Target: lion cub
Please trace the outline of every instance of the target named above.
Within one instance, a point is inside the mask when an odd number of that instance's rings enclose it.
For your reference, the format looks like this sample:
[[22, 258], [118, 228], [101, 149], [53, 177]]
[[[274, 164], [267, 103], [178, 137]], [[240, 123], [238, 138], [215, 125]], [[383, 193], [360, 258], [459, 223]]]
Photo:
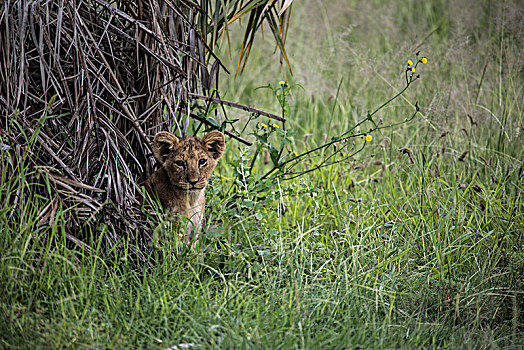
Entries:
[[191, 221], [185, 228], [185, 239], [187, 243], [197, 239], [204, 223], [205, 197], [205, 188], [209, 178], [219, 159], [222, 155], [225, 147], [224, 135], [218, 131], [212, 131], [200, 139], [194, 136], [187, 136], [179, 138], [168, 132], [160, 132], [155, 135], [153, 149], [155, 157], [162, 166], [146, 180], [145, 185], [146, 189], [150, 195], [157, 195], [164, 209], [168, 211], [174, 216], [183, 215]]

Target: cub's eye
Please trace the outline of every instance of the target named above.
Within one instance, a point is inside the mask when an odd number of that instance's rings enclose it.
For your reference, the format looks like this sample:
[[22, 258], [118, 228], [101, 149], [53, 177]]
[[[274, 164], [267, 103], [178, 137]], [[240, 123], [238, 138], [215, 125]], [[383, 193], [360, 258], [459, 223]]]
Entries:
[[183, 167], [185, 166], [185, 162], [180, 160], [176, 160], [178, 161], [175, 161], [175, 164], [178, 166]]
[[207, 162], [207, 160], [205, 159], [200, 159], [198, 162], [198, 163], [200, 166], [204, 166]]

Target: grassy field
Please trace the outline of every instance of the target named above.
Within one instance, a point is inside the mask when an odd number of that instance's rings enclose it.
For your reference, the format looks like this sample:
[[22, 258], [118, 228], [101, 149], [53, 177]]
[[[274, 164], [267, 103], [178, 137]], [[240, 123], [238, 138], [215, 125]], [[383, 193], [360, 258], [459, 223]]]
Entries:
[[[347, 155], [365, 145], [363, 150], [348, 158], [339, 155], [334, 163], [291, 179], [275, 178], [262, 184], [257, 181], [272, 168], [263, 157], [252, 163], [255, 147], [248, 148], [231, 140], [207, 191], [209, 226], [194, 252], [167, 239], [154, 253], [153, 264], [139, 264], [127, 248], [104, 254], [101, 242], [107, 231], [102, 224], [81, 249], [67, 237], [63, 212], [59, 207], [53, 225], [39, 225], [39, 215], [50, 199], [34, 195], [32, 203], [14, 201], [39, 174], [37, 169], [14, 178], [7, 178], [8, 158], [1, 156], [0, 208], [0, 348], [70, 347], [191, 349], [208, 348], [418, 348], [524, 348], [524, 201], [523, 197], [524, 121], [524, 46], [523, 7], [516, 1], [402, 1], [299, 1], [295, 4], [286, 45], [294, 73], [286, 76], [292, 88], [287, 127], [297, 131], [287, 148], [300, 154], [326, 143], [348, 130], [404, 87], [406, 64], [418, 52], [429, 60], [416, 68], [420, 77], [407, 91], [373, 116], [379, 127], [400, 122], [414, 115], [416, 100], [421, 109], [413, 121], [369, 132], [374, 139], [364, 144], [362, 136], [348, 140]], [[284, 79], [268, 33], [263, 34], [242, 76], [222, 76], [220, 90], [223, 98], [279, 113], [281, 108], [269, 89], [255, 89]], [[293, 170], [298, 174], [316, 166], [332, 153], [333, 146], [307, 155]], [[232, 57], [224, 44], [221, 55], [227, 66], [234, 70], [238, 45], [231, 45]], [[357, 129], [364, 134], [375, 127], [367, 121]], [[228, 113], [230, 119], [247, 118], [233, 109]], [[232, 38], [239, 42], [232, 25]], [[160, 221], [159, 234], [166, 233]]]

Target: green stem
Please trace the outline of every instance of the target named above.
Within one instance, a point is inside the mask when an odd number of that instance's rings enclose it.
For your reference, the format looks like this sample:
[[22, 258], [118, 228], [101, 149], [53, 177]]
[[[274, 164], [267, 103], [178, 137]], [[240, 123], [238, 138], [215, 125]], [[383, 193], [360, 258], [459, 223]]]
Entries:
[[[361, 136], [365, 134], [352, 135], [346, 138], [347, 133], [348, 134], [367, 121], [370, 121], [374, 123], [371, 117], [405, 92], [414, 80], [407, 82], [405, 87], [396, 94], [374, 110], [372, 113], [368, 113], [366, 117], [358, 122], [352, 127], [338, 137], [334, 138], [329, 142], [320, 146], [314, 148], [284, 162], [280, 163], [278, 167], [275, 166], [259, 179], [264, 180], [276, 170], [279, 169], [293, 161], [297, 160], [306, 156], [321, 149], [328, 147], [333, 144], [347, 139], [353, 137]], [[379, 127], [375, 125], [374, 130], [382, 129], [386, 127], [390, 127], [402, 124], [407, 122], [413, 119], [419, 110], [418, 104], [416, 104], [416, 110], [414, 114], [411, 118], [401, 122], [387, 126]]]

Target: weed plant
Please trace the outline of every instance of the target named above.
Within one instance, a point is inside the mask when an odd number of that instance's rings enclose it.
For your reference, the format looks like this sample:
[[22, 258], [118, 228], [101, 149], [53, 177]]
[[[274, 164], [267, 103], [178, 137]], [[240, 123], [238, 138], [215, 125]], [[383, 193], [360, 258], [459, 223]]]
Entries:
[[[23, 150], [1, 149], [0, 210], [0, 341], [1, 347], [184, 348], [499, 348], [516, 349], [524, 347], [524, 309], [523, 90], [523, 8], [517, 2], [419, 2], [414, 0], [400, 3], [352, 1], [297, 2], [286, 45], [294, 73], [284, 87], [278, 84], [282, 72], [263, 48], [252, 52], [243, 76], [231, 77], [222, 89], [228, 99], [287, 114], [288, 126], [295, 134], [282, 134], [283, 127], [260, 117], [250, 131], [260, 146], [249, 148], [231, 141], [208, 189], [208, 227], [193, 251], [171, 239], [160, 240], [147, 263], [134, 257], [132, 243], [124, 242], [109, 254], [101, 248], [102, 236], [109, 234], [103, 224], [82, 243], [74, 242], [65, 228], [68, 214], [58, 206], [52, 219], [38, 217], [45, 206], [55, 205], [51, 198], [25, 190], [44, 173], [25, 161]], [[335, 151], [333, 145], [321, 147], [351, 128], [405, 86], [406, 63], [419, 50], [429, 61], [415, 70], [422, 77], [411, 88], [354, 130], [357, 135], [331, 164], [314, 169]], [[296, 163], [291, 177], [278, 166], [283, 154], [293, 158], [319, 147]], [[159, 235], [171, 233], [160, 215], [157, 221]], [[279, 101], [273, 95], [286, 88], [287, 95]], [[362, 151], [345, 158], [344, 154], [363, 146]], [[19, 176], [11, 177], [15, 166]], [[380, 127], [400, 123], [393, 128]]]

